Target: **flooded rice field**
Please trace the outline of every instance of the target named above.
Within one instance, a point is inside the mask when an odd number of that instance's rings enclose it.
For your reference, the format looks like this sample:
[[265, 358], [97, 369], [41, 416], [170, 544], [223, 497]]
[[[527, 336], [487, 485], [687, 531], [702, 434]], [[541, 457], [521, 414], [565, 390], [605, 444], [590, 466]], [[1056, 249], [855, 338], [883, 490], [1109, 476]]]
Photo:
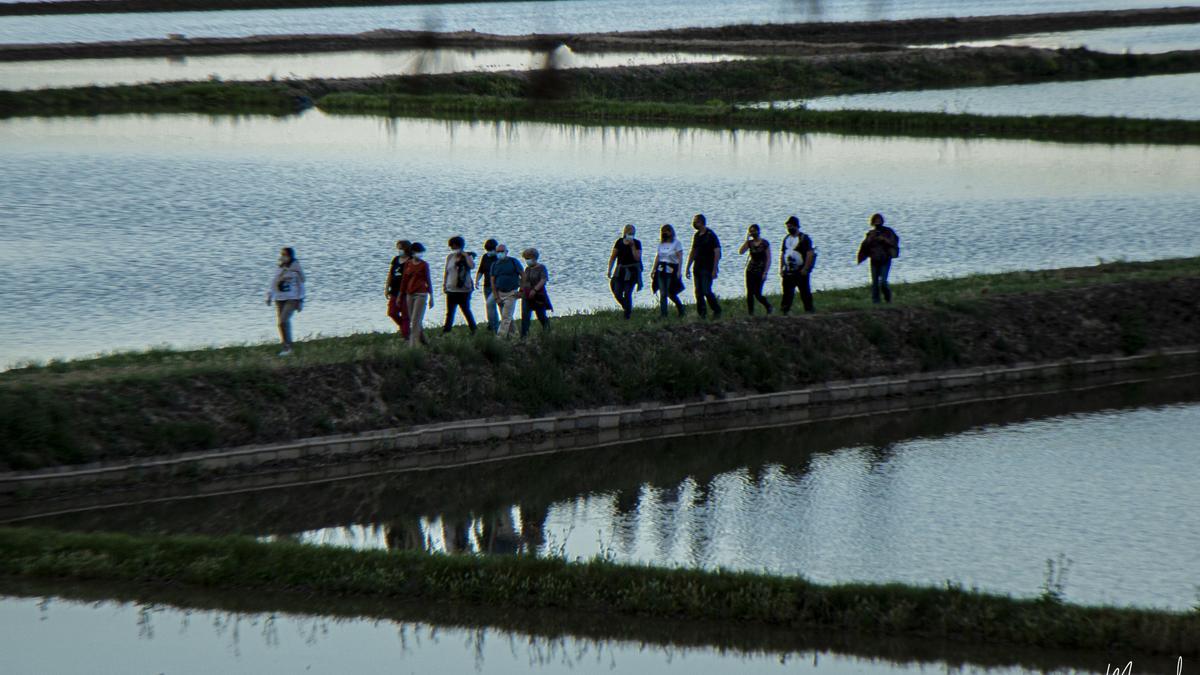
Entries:
[[221, 496], [102, 509], [22, 521], [44, 527], [161, 532], [235, 533], [337, 546], [502, 554], [520, 552], [573, 559], [599, 556], [618, 561], [705, 569], [724, 568], [803, 576], [816, 582], [900, 582], [924, 585], [954, 584], [1022, 597], [1035, 596], [1061, 581], [1065, 598], [1075, 603], [1186, 609], [1195, 604], [1195, 551], [1200, 550], [1200, 525], [1186, 515], [1200, 510], [1200, 485], [1194, 471], [1200, 422], [1200, 380], [1194, 377], [1176, 382], [1135, 385], [775, 429], [691, 437], [457, 469], [393, 474]]
[[392, 29], [460, 31], [465, 30], [502, 34], [604, 32], [771, 22], [880, 20], [944, 16], [966, 16], [1187, 6], [1193, 3], [1162, 0], [916, 0], [901, 2], [897, 0], [743, 0], [734, 4], [712, 0], [669, 0], [649, 4], [632, 0], [561, 0], [553, 2], [471, 2], [437, 5], [321, 8], [307, 9], [0, 17], [0, 43], [88, 42], [163, 37], [172, 33], [210, 37], [319, 33], [357, 33], [383, 28]]
[[823, 97], [805, 100], [774, 102], [777, 107], [803, 106], [816, 110], [858, 109], [982, 114], [987, 115], [1077, 115], [1200, 120], [1200, 74], [1186, 74], [1001, 86], [903, 91]]
[[1174, 25], [1129, 27], [1032, 34], [995, 40], [965, 41], [945, 46], [981, 47], [985, 46], [1008, 45], [1055, 49], [1084, 47], [1090, 50], [1111, 53], [1163, 53], [1171, 51], [1200, 49], [1200, 24], [1178, 24]]
[[[826, 288], [865, 284], [868, 274], [854, 263], [870, 213], [882, 211], [905, 240], [904, 255], [892, 269], [894, 282], [994, 271], [1094, 264], [1099, 259], [1149, 259], [1200, 254], [1192, 218], [1200, 204], [1200, 147], [1045, 143], [989, 140], [892, 138], [689, 129], [335, 117], [314, 111], [286, 118], [182, 115], [0, 120], [0, 336], [0, 368], [26, 358], [43, 359], [170, 343], [177, 346], [272, 340], [274, 319], [262, 300], [280, 245], [294, 245], [310, 278], [309, 301], [294, 325], [299, 335], [392, 330], [383, 301], [383, 282], [396, 238], [427, 242], [435, 280], [439, 278], [447, 238], [460, 233], [477, 252], [486, 238], [540, 249], [551, 274], [550, 293], [560, 314], [612, 305], [603, 267], [622, 224], [635, 223], [648, 248], [662, 222], [674, 223], [686, 238], [692, 214], [704, 211], [726, 248], [717, 290], [722, 296], [743, 295], [742, 264], [735, 251], [748, 223], [762, 223], [767, 240], [778, 241], [787, 215], [797, 214], [821, 253], [813, 286]], [[71, 307], [70, 298], [87, 298], [84, 317]], [[647, 289], [635, 301], [644, 307], [654, 303]]]
[[745, 58], [733, 55], [674, 53], [575, 53], [564, 45], [550, 53], [511, 49], [416, 49], [295, 54], [250, 54], [183, 57], [80, 59], [49, 61], [0, 62], [0, 89], [26, 89], [219, 79], [225, 81], [278, 79], [355, 78], [387, 75], [434, 74], [473, 71], [533, 70], [547, 67], [549, 57], [554, 68], [581, 68], [712, 62]]

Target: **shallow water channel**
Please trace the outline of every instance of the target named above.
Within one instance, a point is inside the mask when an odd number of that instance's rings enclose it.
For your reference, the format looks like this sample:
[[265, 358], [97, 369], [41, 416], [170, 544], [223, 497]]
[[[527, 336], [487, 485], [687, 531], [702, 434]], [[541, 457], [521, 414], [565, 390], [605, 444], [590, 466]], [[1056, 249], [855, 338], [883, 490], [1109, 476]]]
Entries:
[[355, 33], [384, 28], [394, 29], [459, 31], [474, 29], [481, 32], [504, 34], [602, 32], [770, 22], [883, 20], [939, 16], [1001, 15], [1048, 12], [1186, 6], [1191, 2], [1163, 0], [875, 0], [743, 0], [733, 3], [710, 0], [666, 0], [649, 4], [638, 0], [562, 0], [553, 2], [465, 2], [460, 4], [267, 10], [0, 17], [0, 43], [83, 42], [165, 37], [168, 33], [181, 33], [191, 37], [321, 33]]
[[[491, 235], [517, 249], [535, 245], [551, 273], [550, 293], [559, 314], [614, 305], [603, 273], [613, 243], [624, 223], [636, 223], [648, 251], [662, 222], [674, 223], [685, 238], [692, 215], [704, 211], [726, 247], [718, 294], [744, 295], [738, 246], [748, 223], [762, 223], [767, 240], [778, 243], [786, 217], [797, 213], [821, 254], [812, 280], [817, 289], [865, 284], [868, 273], [853, 258], [872, 212], [882, 211], [904, 239], [904, 255], [893, 267], [894, 282], [981, 272], [1094, 264], [1099, 259], [1149, 259], [1200, 254], [1193, 216], [1200, 207], [1200, 147], [1049, 143], [987, 140], [894, 138], [690, 129], [337, 117], [313, 111], [285, 118], [182, 115], [0, 119], [0, 368], [24, 358], [44, 359], [171, 343], [177, 347], [273, 339], [273, 316], [262, 300], [280, 246], [294, 245], [310, 278], [309, 301], [294, 323], [298, 336], [394, 329], [385, 315], [383, 282], [396, 238], [427, 242], [435, 280], [440, 279], [447, 238], [462, 233], [476, 252]], [[68, 298], [86, 298], [86, 319], [66, 307]], [[648, 290], [635, 299], [641, 307], [654, 304]], [[440, 296], [430, 322], [442, 315]]]
[[1200, 116], [1200, 73], [1001, 86], [905, 91], [823, 97], [806, 100], [783, 101], [758, 106], [794, 107], [802, 105], [813, 110], [849, 110], [854, 109], [962, 113], [989, 115], [1076, 115], [1199, 120]]
[[965, 41], [944, 46], [957, 46], [978, 47], [1000, 45], [1009, 45], [1056, 49], [1085, 47], [1089, 50], [1112, 53], [1162, 53], [1171, 51], [1200, 49], [1200, 24], [1174, 24], [1174, 25], [1129, 27], [1030, 34], [994, 40]]
[[740, 56], [709, 54], [616, 52], [610, 53], [577, 53], [562, 45], [551, 53], [509, 49], [415, 49], [294, 54], [246, 54], [163, 58], [78, 59], [46, 61], [0, 62], [0, 89], [26, 89], [219, 79], [226, 81], [249, 80], [371, 77], [385, 75], [432, 74], [474, 71], [535, 70], [544, 68], [551, 62], [556, 69], [712, 62], [745, 58]]
[[442, 471], [394, 474], [228, 495], [94, 510], [21, 521], [36, 526], [106, 530], [251, 534], [335, 546], [491, 553], [526, 552], [571, 559], [601, 556], [620, 561], [711, 569], [719, 567], [803, 576], [817, 582], [892, 581], [925, 585], [955, 584], [1029, 598], [1060, 583], [1068, 601], [1188, 609], [1196, 603], [1195, 553], [1200, 547], [1200, 486], [1195, 470], [1200, 430], [1200, 377], [1180, 381], [1132, 385], [777, 429], [698, 436]]

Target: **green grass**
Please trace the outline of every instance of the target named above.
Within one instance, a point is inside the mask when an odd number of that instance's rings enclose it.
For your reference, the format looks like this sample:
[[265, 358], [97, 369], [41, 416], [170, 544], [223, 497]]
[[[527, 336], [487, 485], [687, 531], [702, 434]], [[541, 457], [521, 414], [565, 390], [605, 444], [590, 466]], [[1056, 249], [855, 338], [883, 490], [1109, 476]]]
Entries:
[[13, 91], [0, 90], [0, 117], [25, 116], [83, 115], [118, 113], [196, 112], [200, 113], [285, 115], [294, 113], [302, 108], [302, 95], [280, 84], [259, 83], [255, 84], [210, 81], [159, 84], [104, 86]]
[[398, 600], [434, 600], [529, 609], [555, 608], [599, 614], [832, 630], [1065, 649], [1129, 651], [1190, 657], [1200, 653], [1200, 613], [1067, 605], [1049, 595], [1027, 600], [948, 587], [929, 588], [890, 584], [817, 585], [798, 578], [736, 572], [668, 569], [616, 564], [600, 560], [575, 564], [552, 558], [429, 555], [417, 552], [358, 551], [283, 542], [261, 543], [250, 539], [67, 533], [28, 529], [0, 529], [0, 575], [10, 578], [126, 582], [193, 587], [251, 593], [284, 592], [310, 596], [394, 598]]

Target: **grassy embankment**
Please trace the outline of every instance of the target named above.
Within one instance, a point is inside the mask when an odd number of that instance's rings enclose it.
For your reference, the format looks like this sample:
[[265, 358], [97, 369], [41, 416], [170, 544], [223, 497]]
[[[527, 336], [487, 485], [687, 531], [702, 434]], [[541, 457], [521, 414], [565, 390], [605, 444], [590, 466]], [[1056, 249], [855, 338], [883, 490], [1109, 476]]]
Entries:
[[395, 77], [360, 80], [315, 80], [262, 83], [197, 83], [0, 92], [0, 116], [168, 111], [249, 113], [293, 111], [314, 100], [324, 110], [340, 113], [451, 117], [479, 119], [531, 119], [592, 123], [679, 124], [776, 130], [817, 130], [853, 133], [1016, 137], [1042, 139], [1191, 143], [1200, 140], [1200, 122], [1068, 116], [1012, 117], [918, 113], [749, 109], [733, 105], [739, 102], [794, 99], [844, 93], [1087, 79], [1200, 71], [1200, 51], [1150, 55], [1110, 55], [1077, 50], [1058, 51], [1002, 48], [970, 50], [902, 51], [874, 54], [842, 54], [811, 59], [772, 59], [674, 66]]
[[131, 582], [253, 592], [286, 592], [321, 596], [440, 600], [530, 609], [555, 608], [613, 616], [636, 616], [845, 631], [1082, 650], [1112, 650], [1191, 657], [1200, 653], [1200, 613], [1076, 606], [1064, 603], [1049, 580], [1041, 598], [1024, 600], [952, 587], [925, 588], [891, 584], [817, 585], [798, 578], [720, 571], [715, 572], [622, 565], [600, 560], [583, 563], [532, 557], [444, 556], [410, 552], [358, 551], [281, 542], [261, 543], [250, 539], [62, 533], [48, 530], [0, 529], [0, 575], [11, 578]]
[[303, 342], [292, 360], [277, 359], [270, 344], [190, 351], [158, 350], [24, 368], [0, 374], [0, 468], [21, 469], [124, 458], [493, 415], [527, 414], [651, 400], [679, 402], [708, 394], [775, 391], [835, 379], [1060, 358], [1194, 343], [1200, 327], [1193, 305], [1200, 258], [1143, 263], [1120, 263], [1080, 269], [988, 275], [896, 285], [896, 304], [874, 312], [863, 288], [821, 292], [816, 300], [821, 313], [812, 317], [745, 317], [742, 301], [726, 299], [726, 317], [719, 321], [660, 320], [654, 310], [639, 309], [628, 323], [611, 311], [556, 318], [551, 332], [517, 344], [459, 330], [447, 337], [436, 336], [430, 350], [410, 350], [393, 334], [365, 334]]

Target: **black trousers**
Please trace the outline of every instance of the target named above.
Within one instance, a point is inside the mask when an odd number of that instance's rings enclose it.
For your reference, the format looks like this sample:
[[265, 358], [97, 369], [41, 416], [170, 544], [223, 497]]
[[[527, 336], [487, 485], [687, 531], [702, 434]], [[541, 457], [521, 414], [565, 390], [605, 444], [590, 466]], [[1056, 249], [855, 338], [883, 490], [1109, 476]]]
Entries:
[[745, 273], [746, 296], [747, 308], [749, 314], [754, 314], [754, 309], [756, 301], [764, 306], [768, 314], [772, 311], [773, 307], [763, 294], [762, 290], [765, 281], [762, 270], [757, 270], [747, 269]]
[[815, 311], [813, 301], [813, 297], [810, 286], [810, 275], [797, 273], [782, 275], [782, 286], [783, 293], [781, 309], [784, 314], [788, 313], [792, 306], [796, 290], [798, 289], [805, 312], [811, 313]]
[[476, 323], [470, 307], [471, 292], [446, 292], [446, 316], [443, 328], [443, 332], [449, 332], [453, 325], [455, 318], [455, 312], [457, 308], [461, 310], [467, 322], [469, 328], [472, 333], [476, 331]]

